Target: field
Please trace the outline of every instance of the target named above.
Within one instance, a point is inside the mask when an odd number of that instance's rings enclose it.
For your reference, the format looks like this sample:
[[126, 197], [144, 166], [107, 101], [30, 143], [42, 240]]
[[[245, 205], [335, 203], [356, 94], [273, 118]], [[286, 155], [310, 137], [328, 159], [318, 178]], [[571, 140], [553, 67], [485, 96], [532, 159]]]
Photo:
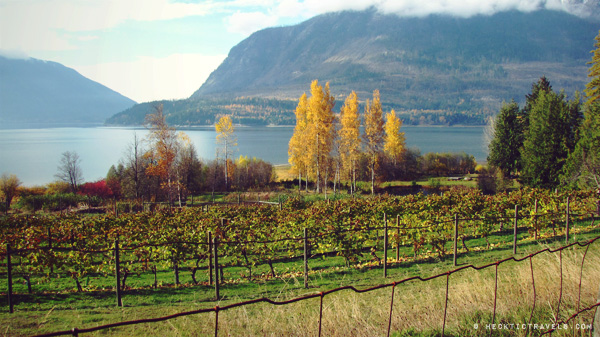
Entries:
[[[466, 269], [443, 274], [469, 264], [481, 266], [513, 256], [513, 222], [506, 217], [518, 199], [523, 213], [517, 232], [518, 248], [517, 258], [546, 248], [565, 246], [565, 196], [536, 191], [493, 197], [463, 191], [432, 197], [390, 197], [332, 202], [303, 203], [293, 198], [288, 199], [280, 211], [276, 206], [216, 207], [207, 212], [191, 209], [171, 214], [121, 215], [118, 219], [108, 216], [29, 219], [27, 226], [4, 220], [2, 239], [25, 251], [14, 259], [13, 291], [16, 295], [14, 314], [9, 314], [6, 302], [2, 302], [0, 320], [4, 335], [26, 335], [90, 327], [128, 320], [163, 316], [198, 309], [220, 307], [264, 297], [281, 301], [351, 285], [359, 289], [382, 285], [389, 285], [363, 294], [344, 289], [327, 295], [280, 306], [264, 303], [251, 304], [219, 312], [218, 335], [317, 335], [320, 326], [323, 335], [385, 335], [389, 326], [392, 335], [439, 335], [443, 328], [445, 335], [488, 335], [490, 330], [474, 330], [475, 324], [540, 322], [549, 324], [568, 319], [571, 314], [596, 302], [600, 279], [600, 239], [584, 247], [577, 245], [552, 253], [544, 252], [522, 262], [507, 261], [483, 270]], [[181, 317], [158, 323], [134, 325], [102, 331], [117, 335], [213, 335], [216, 315], [212, 312]], [[182, 241], [206, 242], [205, 231], [198, 231], [195, 238], [189, 235], [192, 228], [223, 230], [220, 264], [225, 265], [218, 301], [208, 279], [207, 256], [197, 262], [207, 247], [199, 245], [195, 248], [182, 245]], [[588, 211], [595, 210], [595, 200], [581, 194], [569, 195], [571, 216], [570, 241], [584, 242], [600, 235], [597, 222]], [[123, 268], [128, 271], [122, 297], [123, 307], [116, 307], [114, 264], [111, 253], [87, 254], [74, 250], [59, 252], [58, 247], [76, 247], [80, 250], [110, 242], [117, 227], [120, 232]], [[277, 238], [297, 239], [300, 228], [308, 228], [312, 244], [309, 261], [308, 290], [304, 286], [303, 262], [300, 244], [272, 246]], [[485, 207], [466, 210], [465, 205], [498, 205], [502, 199], [506, 204], [493, 221], [471, 220], [477, 214], [492, 216]], [[452, 258], [452, 221], [459, 208], [461, 225], [458, 243], [458, 265], [454, 266]], [[381, 224], [383, 211], [388, 215], [387, 277], [383, 276], [382, 258], [385, 233]], [[145, 227], [139, 236], [144, 220], [147, 225], [160, 226], [164, 241], [158, 246], [159, 236]], [[439, 274], [444, 275], [426, 282], [415, 280], [392, 285], [408, 277], [419, 276], [423, 278]], [[140, 260], [142, 248], [126, 249], [152, 243], [156, 249]], [[538, 217], [528, 217], [531, 206], [527, 199], [538, 200]], [[580, 314], [574, 322], [589, 322], [594, 310]], [[524, 331], [491, 331], [493, 335], [523, 335]], [[45, 227], [49, 222], [57, 233], [49, 236], [35, 224]], [[49, 237], [57, 263], [50, 262], [47, 246]], [[233, 225], [214, 220], [221, 218], [238, 219]], [[357, 208], [342, 217], [346, 205]], [[286, 224], [286, 230], [263, 224]], [[174, 233], [178, 235], [179, 246], [172, 243]], [[28, 289], [26, 277], [31, 280], [32, 294]], [[173, 246], [183, 255], [177, 260]], [[143, 263], [156, 266], [156, 273]], [[581, 276], [581, 293], [578, 286]]]

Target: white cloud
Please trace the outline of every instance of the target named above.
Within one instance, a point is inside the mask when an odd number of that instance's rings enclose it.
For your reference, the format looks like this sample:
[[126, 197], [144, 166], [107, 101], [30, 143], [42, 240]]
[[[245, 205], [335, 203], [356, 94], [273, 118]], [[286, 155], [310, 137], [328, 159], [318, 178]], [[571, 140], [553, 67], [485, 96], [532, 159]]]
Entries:
[[121, 62], [103, 63], [91, 66], [75, 66], [74, 68], [83, 75], [96, 81], [138, 102], [144, 102], [162, 99], [179, 99], [188, 97], [201, 86], [213, 70], [225, 59], [226, 55], [174, 54], [164, 58], [143, 57], [133, 62]]
[[211, 2], [202, 2], [197, 4], [181, 3], [174, 3], [168, 0], [111, 0], [91, 1], [69, 0], [0, 0], [0, 48], [8, 49], [42, 50], [49, 51], [66, 50], [74, 48], [68, 41], [68, 32], [81, 32], [102, 30], [112, 28], [129, 20], [136, 21], [146, 21], [165, 20], [208, 14], [216, 6]]
[[20, 50], [0, 50], [0, 56], [10, 59], [28, 59], [29, 57], [26, 53]]
[[249, 35], [254, 32], [258, 30], [276, 25], [278, 23], [278, 19], [276, 16], [272, 16], [265, 14], [261, 12], [237, 12], [227, 18], [228, 30], [231, 32], [237, 33], [245, 35]]

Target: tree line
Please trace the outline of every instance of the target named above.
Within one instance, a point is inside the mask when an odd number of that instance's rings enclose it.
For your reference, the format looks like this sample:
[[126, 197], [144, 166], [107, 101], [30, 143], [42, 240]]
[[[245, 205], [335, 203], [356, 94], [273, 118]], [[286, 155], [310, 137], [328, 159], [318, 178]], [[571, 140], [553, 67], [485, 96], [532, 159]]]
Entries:
[[357, 191], [357, 181], [370, 181], [372, 195], [375, 191], [375, 182], [383, 180], [416, 179], [424, 175], [464, 174], [472, 172], [476, 165], [474, 157], [464, 154], [439, 154], [433, 153], [422, 156], [418, 150], [406, 149], [405, 136], [401, 129], [403, 123], [394, 110], [384, 114], [379, 91], [375, 89], [372, 99], [367, 99], [364, 103], [364, 116], [361, 121], [359, 110], [359, 99], [353, 90], [347, 97], [338, 114], [334, 113], [335, 98], [331, 95], [328, 82], [323, 88], [315, 79], [311, 84], [310, 97], [305, 93], [300, 97], [296, 110], [296, 125], [289, 143], [288, 154], [292, 172], [298, 176], [299, 190], [303, 181], [307, 190], [310, 182], [314, 184], [317, 193], [327, 192], [328, 184], [333, 183], [334, 190], [343, 182], [349, 182], [350, 193]]
[[119, 163], [111, 166], [105, 179], [92, 182], [84, 182], [79, 155], [72, 150], [63, 153], [55, 176], [58, 180], [43, 187], [20, 187], [21, 183], [15, 175], [3, 175], [0, 181], [1, 210], [7, 212], [14, 197], [19, 194], [18, 208], [36, 210], [43, 209], [54, 211], [84, 203], [90, 206], [98, 206], [108, 199], [132, 199], [150, 201], [166, 201], [172, 204], [183, 205], [189, 196], [211, 191], [247, 190], [266, 186], [274, 180], [274, 169], [272, 165], [260, 159], [245, 156], [233, 157], [233, 150], [237, 144], [231, 117], [225, 116], [221, 117], [215, 127], [217, 134], [217, 155], [215, 160], [203, 160], [199, 158], [195, 147], [187, 135], [168, 125], [161, 105], [156, 105], [152, 113], [147, 114], [145, 123], [150, 132], [144, 139], [135, 134]]
[[555, 92], [545, 76], [532, 85], [531, 93], [526, 96], [526, 102], [522, 108], [515, 102], [504, 103], [493, 124], [493, 138], [489, 146], [488, 162], [491, 167], [491, 173], [494, 183], [491, 189], [502, 189], [507, 178], [516, 177], [524, 185], [539, 188], [568, 188], [595, 189], [600, 192], [600, 33], [596, 38], [589, 74], [590, 80], [586, 86], [584, 98], [578, 93], [570, 100], [563, 91]]

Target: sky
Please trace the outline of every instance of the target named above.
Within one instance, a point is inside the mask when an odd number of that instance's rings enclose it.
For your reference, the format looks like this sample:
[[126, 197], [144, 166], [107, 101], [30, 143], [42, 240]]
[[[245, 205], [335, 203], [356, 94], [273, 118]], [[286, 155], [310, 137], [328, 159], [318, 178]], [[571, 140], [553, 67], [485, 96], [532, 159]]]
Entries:
[[393, 13], [405, 16], [423, 16], [435, 13], [467, 17], [480, 14], [489, 15], [498, 11], [513, 10], [531, 11], [540, 8], [560, 9], [564, 6], [560, 0], [178, 0], [0, 0], [0, 55], [16, 58], [32, 58], [58, 62], [140, 103], [163, 99], [179, 99], [189, 97], [223, 61], [231, 48], [254, 32], [264, 28], [297, 24], [319, 14], [343, 10], [361, 10], [373, 7], [385, 14]]

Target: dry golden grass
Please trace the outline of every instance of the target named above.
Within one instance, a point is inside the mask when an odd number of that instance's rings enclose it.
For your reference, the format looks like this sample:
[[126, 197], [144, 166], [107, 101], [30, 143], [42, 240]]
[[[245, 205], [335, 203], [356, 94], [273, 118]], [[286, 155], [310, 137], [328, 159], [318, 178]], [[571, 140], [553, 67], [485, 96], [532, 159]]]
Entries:
[[[275, 306], [265, 303], [240, 307], [219, 313], [219, 336], [315, 336], [318, 332], [320, 298], [315, 298], [283, 306]], [[492, 323], [495, 281], [495, 266], [481, 271], [467, 269], [451, 275], [449, 281], [448, 304], [445, 333], [452, 336], [473, 336], [490, 335], [486, 325]], [[324, 297], [323, 309], [322, 336], [385, 336], [387, 332], [392, 290], [392, 286], [367, 293], [360, 294], [345, 290]], [[434, 336], [441, 333], [444, 316], [446, 276], [427, 282], [413, 281], [395, 286], [391, 330], [393, 336], [416, 335]], [[497, 290], [495, 324], [528, 324], [533, 306], [534, 291], [529, 260], [518, 263], [509, 262], [499, 265]], [[532, 259], [536, 298], [532, 324], [551, 324], [555, 322], [558, 308], [561, 278], [559, 253], [542, 253]], [[118, 334], [129, 333], [141, 335], [158, 334], [165, 336], [201, 336], [214, 334], [215, 315], [212, 313], [185, 317], [162, 323], [135, 327], [127, 331], [120, 330]], [[558, 320], [564, 320], [577, 311], [581, 265], [585, 248], [576, 247], [562, 252], [563, 288]], [[579, 309], [597, 303], [600, 284], [600, 245], [596, 243], [590, 247], [585, 260], [581, 285], [581, 301]], [[589, 336], [589, 330], [572, 330], [576, 323], [590, 323], [594, 311], [583, 314], [569, 325], [569, 330], [558, 330], [553, 336]], [[526, 330], [516, 329], [492, 331], [492, 335], [511, 336], [526, 336]], [[282, 293], [278, 300], [290, 299], [298, 295]], [[538, 328], [532, 335], [537, 335], [546, 329]], [[441, 272], [437, 269], [432, 275]]]

